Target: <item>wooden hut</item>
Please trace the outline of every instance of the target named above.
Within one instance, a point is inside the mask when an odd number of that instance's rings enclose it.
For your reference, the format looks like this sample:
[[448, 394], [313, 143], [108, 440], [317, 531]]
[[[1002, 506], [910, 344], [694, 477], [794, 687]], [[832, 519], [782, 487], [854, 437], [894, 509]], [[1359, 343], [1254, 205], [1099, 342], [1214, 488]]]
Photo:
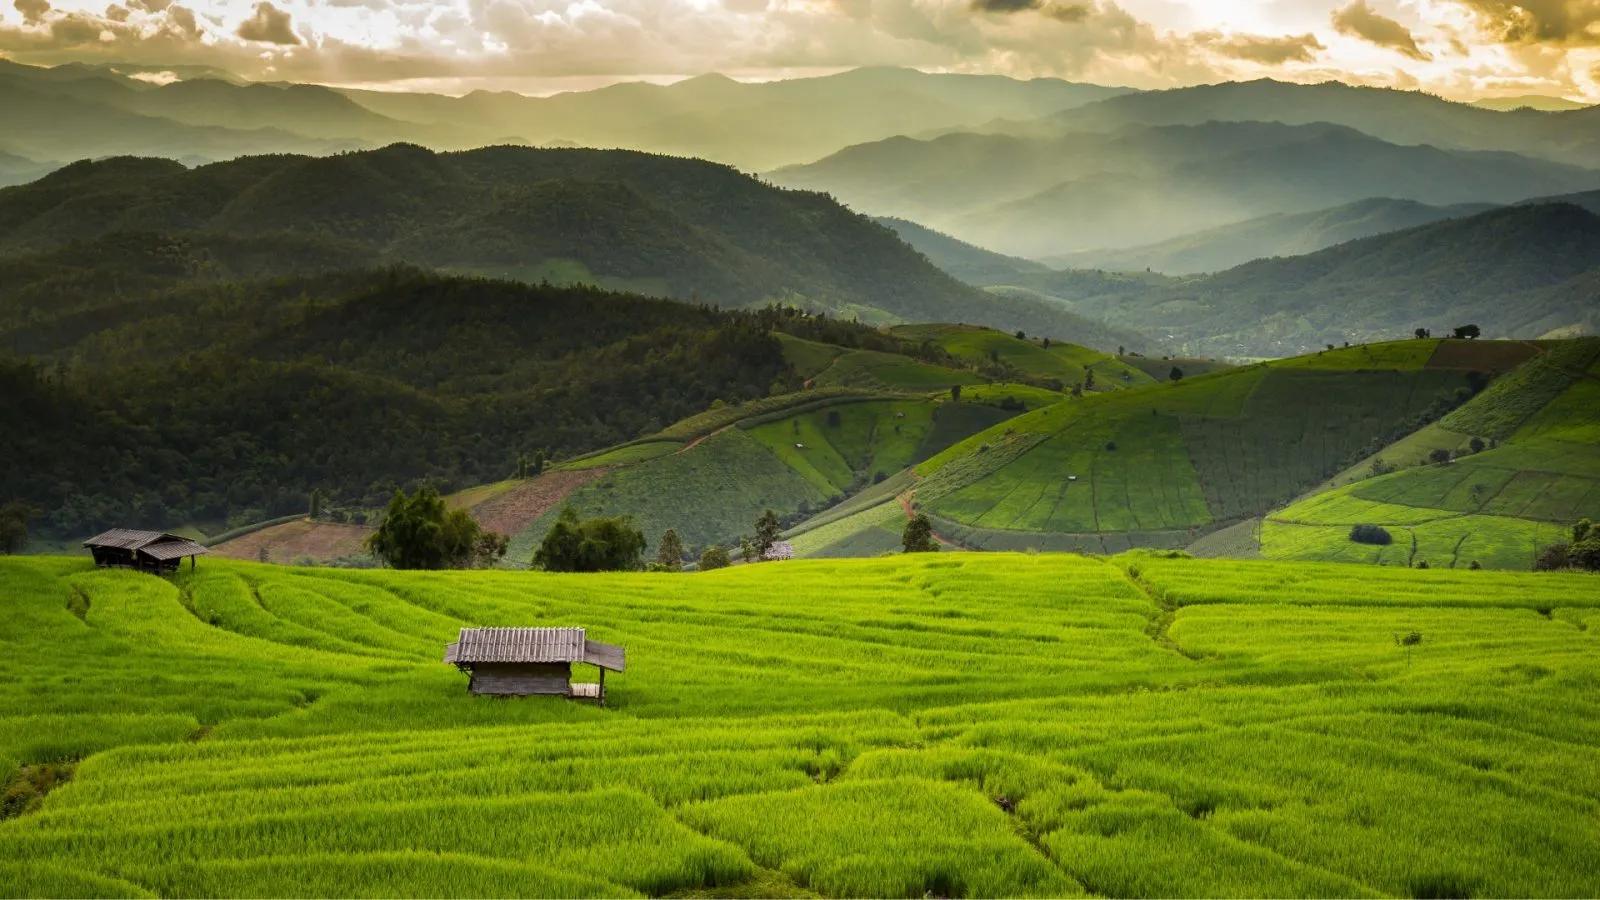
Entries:
[[[468, 689], [473, 694], [512, 696], [535, 695], [555, 695], [578, 699], [591, 699], [605, 704], [605, 671], [623, 672], [625, 665], [625, 648], [588, 639], [582, 627], [486, 627], [460, 629], [458, 641], [447, 646], [443, 660], [470, 674]], [[600, 669], [598, 683], [572, 683], [571, 665], [578, 662], [592, 664]]]
[[174, 572], [184, 557], [190, 558], [193, 569], [196, 556], [208, 553], [208, 549], [195, 541], [168, 533], [118, 528], [109, 530], [83, 542], [83, 546], [89, 549], [97, 565], [127, 567], [160, 574]]

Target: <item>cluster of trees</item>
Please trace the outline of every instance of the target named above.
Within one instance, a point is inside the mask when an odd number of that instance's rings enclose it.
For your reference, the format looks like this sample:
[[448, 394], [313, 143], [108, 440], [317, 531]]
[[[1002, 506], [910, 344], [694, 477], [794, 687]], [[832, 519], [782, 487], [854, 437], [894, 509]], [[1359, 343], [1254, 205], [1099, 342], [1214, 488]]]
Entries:
[[1372, 524], [1357, 524], [1352, 527], [1349, 534], [1349, 539], [1353, 542], [1372, 545], [1385, 546], [1392, 543], [1392, 536], [1388, 530], [1381, 526]]
[[1573, 525], [1570, 541], [1562, 541], [1545, 548], [1536, 560], [1535, 569], [1544, 571], [1570, 569], [1589, 571], [1600, 571], [1600, 528], [1588, 518], [1583, 518]]
[[568, 506], [563, 509], [535, 552], [532, 563], [537, 568], [553, 572], [633, 571], [642, 568], [646, 541], [643, 532], [633, 526], [631, 518], [626, 516], [582, 519], [574, 507]]
[[[1455, 339], [1472, 340], [1479, 338], [1482, 333], [1481, 328], [1475, 324], [1458, 325], [1452, 329], [1451, 337]], [[1417, 327], [1413, 333], [1416, 339], [1426, 339], [1431, 337], [1431, 329], [1423, 327]]]
[[[815, 320], [791, 311], [727, 311], [581, 288], [557, 288], [435, 276], [409, 270], [385, 270], [263, 283], [187, 286], [110, 313], [68, 325], [35, 324], [26, 341], [50, 353], [50, 363], [0, 359], [0, 493], [43, 510], [37, 529], [66, 537], [130, 522], [165, 528], [180, 523], [241, 524], [304, 510], [308, 493], [319, 488], [323, 508], [381, 506], [395, 490], [430, 483], [445, 489], [540, 471], [548, 453], [568, 456], [637, 437], [704, 409], [718, 398], [746, 400], [800, 387], [770, 326], [781, 321], [869, 341], [870, 328]], [[94, 453], [62, 454], [61, 446], [93, 447]], [[538, 435], [541, 450], [525, 450], [528, 434]]]
[[505, 556], [508, 542], [506, 536], [484, 529], [464, 510], [448, 508], [435, 488], [425, 486], [410, 495], [398, 490], [387, 506], [380, 526], [367, 538], [367, 548], [382, 564], [399, 569], [487, 568]]

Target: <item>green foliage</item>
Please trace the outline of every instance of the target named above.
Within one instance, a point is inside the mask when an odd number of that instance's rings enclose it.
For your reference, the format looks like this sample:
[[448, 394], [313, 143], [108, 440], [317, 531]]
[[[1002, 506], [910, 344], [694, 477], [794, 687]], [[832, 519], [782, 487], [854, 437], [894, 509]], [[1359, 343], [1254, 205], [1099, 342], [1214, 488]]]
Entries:
[[1349, 540], [1358, 543], [1382, 546], [1391, 544], [1393, 539], [1389, 531], [1381, 526], [1369, 524], [1358, 524], [1351, 527], [1349, 534]]
[[781, 523], [776, 513], [770, 508], [765, 510], [755, 523], [752, 543], [755, 550], [755, 557], [760, 558], [764, 557], [780, 537], [782, 529]]
[[926, 515], [919, 513], [908, 519], [902, 533], [902, 548], [904, 553], [911, 553], [930, 552], [938, 550], [938, 543], [933, 539], [931, 524]]
[[680, 570], [687, 554], [684, 546], [675, 529], [667, 529], [662, 535], [659, 544], [656, 560], [656, 564], [662, 568], [672, 571]]
[[504, 556], [507, 544], [506, 536], [483, 530], [464, 509], [448, 509], [436, 489], [425, 485], [409, 496], [398, 490], [388, 504], [382, 523], [367, 540], [368, 550], [385, 565], [399, 569], [434, 569], [480, 567], [491, 565]]
[[581, 572], [626, 571], [642, 568], [646, 543], [643, 532], [634, 527], [627, 516], [581, 519], [573, 506], [565, 506], [543, 538], [532, 560], [534, 567], [552, 572]]
[[725, 568], [731, 565], [731, 559], [726, 548], [716, 545], [712, 545], [703, 550], [698, 561], [698, 567], [700, 571], [707, 571], [716, 569]]
[[31, 506], [21, 501], [10, 501], [0, 506], [0, 553], [13, 554], [21, 552], [28, 544], [28, 525], [35, 513]]

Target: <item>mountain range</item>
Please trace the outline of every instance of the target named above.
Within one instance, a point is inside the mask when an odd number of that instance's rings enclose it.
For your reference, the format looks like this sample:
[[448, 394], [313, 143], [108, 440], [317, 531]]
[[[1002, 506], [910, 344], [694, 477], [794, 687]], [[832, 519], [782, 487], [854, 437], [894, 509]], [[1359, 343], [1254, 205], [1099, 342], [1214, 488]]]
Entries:
[[1110, 133], [1080, 132], [1035, 137], [963, 133], [922, 140], [900, 137], [850, 148], [811, 164], [779, 170], [769, 177], [782, 185], [830, 192], [854, 208], [877, 215], [905, 217], [986, 248], [1023, 257], [1055, 257], [1072, 251], [1140, 246], [1265, 215], [1308, 212], [1376, 196], [1436, 205], [1513, 202], [1534, 196], [1573, 192], [1600, 186], [1600, 171], [1500, 152], [1460, 151], [1389, 143], [1341, 125], [1211, 121], [1194, 125], [1128, 126]]

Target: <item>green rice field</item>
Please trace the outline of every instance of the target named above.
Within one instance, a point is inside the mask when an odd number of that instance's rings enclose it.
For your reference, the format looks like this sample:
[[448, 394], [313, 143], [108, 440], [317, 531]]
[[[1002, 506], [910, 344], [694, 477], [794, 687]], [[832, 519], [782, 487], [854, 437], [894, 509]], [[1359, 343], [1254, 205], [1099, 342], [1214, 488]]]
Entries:
[[[694, 574], [551, 575], [525, 572], [412, 573], [299, 569], [205, 559], [170, 581], [59, 557], [0, 558], [0, 770], [8, 784], [0, 837], [0, 892], [8, 896], [1592, 896], [1600, 892], [1600, 580], [1588, 575], [1405, 570], [1336, 564], [1199, 560], [1147, 553], [1112, 556], [941, 553], [870, 560], [801, 560]], [[464, 676], [438, 660], [464, 625], [578, 625], [627, 649], [627, 672], [613, 677], [606, 709], [555, 698], [491, 699], [467, 695]]]

